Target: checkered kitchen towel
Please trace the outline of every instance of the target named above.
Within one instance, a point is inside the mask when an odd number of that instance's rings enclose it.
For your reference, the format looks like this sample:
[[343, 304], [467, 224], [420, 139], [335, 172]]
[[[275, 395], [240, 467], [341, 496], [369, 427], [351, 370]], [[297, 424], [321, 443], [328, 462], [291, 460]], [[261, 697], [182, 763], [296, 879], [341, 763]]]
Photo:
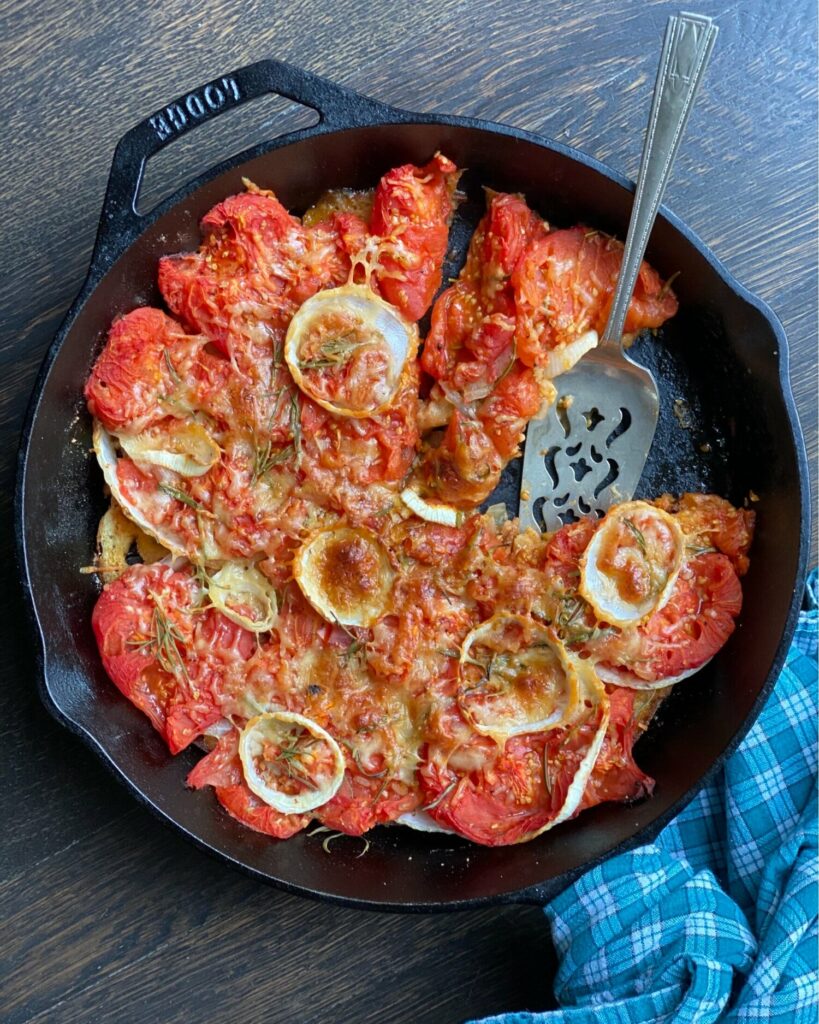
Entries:
[[808, 580], [805, 605], [786, 664], [760, 717], [718, 777], [651, 844], [611, 860], [589, 872], [545, 908], [560, 961], [554, 990], [562, 1009], [544, 1013], [510, 1013], [486, 1019], [483, 1024], [707, 1024], [712, 1021], [799, 1024], [816, 1021], [817, 987], [817, 570]]

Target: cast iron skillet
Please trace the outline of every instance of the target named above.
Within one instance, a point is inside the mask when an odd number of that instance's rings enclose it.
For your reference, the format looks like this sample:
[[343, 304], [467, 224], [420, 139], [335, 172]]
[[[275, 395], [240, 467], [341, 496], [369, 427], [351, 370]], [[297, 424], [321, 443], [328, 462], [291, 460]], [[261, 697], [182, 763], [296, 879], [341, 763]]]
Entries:
[[[658, 780], [654, 797], [636, 806], [601, 806], [527, 845], [498, 849], [480, 848], [457, 839], [389, 827], [376, 829], [365, 857], [359, 839], [339, 839], [324, 853], [320, 837], [273, 841], [234, 823], [218, 806], [209, 791], [188, 792], [183, 778], [199, 755], [191, 750], [173, 759], [146, 719], [118, 694], [103, 672], [89, 625], [98, 584], [77, 570], [91, 561], [96, 526], [103, 507], [101, 477], [90, 453], [90, 425], [81, 390], [113, 317], [141, 303], [159, 302], [154, 281], [158, 256], [197, 246], [197, 221], [215, 202], [240, 189], [243, 175], [274, 189], [287, 207], [299, 211], [331, 186], [369, 187], [387, 169], [407, 161], [424, 162], [439, 148], [469, 171], [462, 182], [470, 196], [455, 224], [456, 261], [483, 206], [480, 185], [521, 192], [554, 224], [586, 223], [624, 235], [631, 202], [631, 184], [588, 156], [520, 130], [466, 118], [413, 114], [366, 99], [294, 67], [270, 60], [248, 66], [181, 97], [128, 132], [117, 146], [88, 277], [46, 356], [31, 402], [19, 456], [16, 521], [20, 570], [36, 630], [42, 700], [53, 715], [92, 748], [137, 798], [201, 847], [284, 889], [364, 907], [410, 910], [450, 909], [492, 902], [542, 902], [600, 859], [650, 840], [714, 773], [751, 724], [777, 677], [794, 627], [806, 555], [808, 515], [805, 455], [789, 386], [786, 339], [772, 311], [738, 285], [696, 237], [668, 211], [661, 212], [648, 256], [664, 276], [677, 270], [681, 312], [648, 351], [664, 388], [661, 424], [639, 493], [708, 488], [741, 502], [752, 490], [757, 496], [758, 527], [739, 629], [711, 666], [674, 693], [638, 749], [640, 764]], [[145, 161], [175, 137], [231, 107], [272, 91], [317, 110], [318, 124], [237, 155], [198, 178], [144, 217], [135, 212]], [[500, 490], [514, 504], [514, 472]]]

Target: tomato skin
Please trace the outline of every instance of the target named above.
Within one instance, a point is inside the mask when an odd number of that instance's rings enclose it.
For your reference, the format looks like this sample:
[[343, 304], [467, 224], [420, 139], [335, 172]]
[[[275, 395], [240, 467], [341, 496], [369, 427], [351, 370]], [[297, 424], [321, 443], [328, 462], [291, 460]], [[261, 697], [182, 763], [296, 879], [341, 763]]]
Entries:
[[397, 781], [389, 782], [385, 787], [383, 778], [370, 777], [360, 772], [348, 762], [347, 768], [341, 786], [333, 798], [314, 812], [317, 819], [326, 827], [351, 835], [361, 835], [378, 824], [384, 824], [396, 820], [401, 814], [417, 809], [420, 803], [420, 795], [416, 789], [408, 787]]
[[[605, 326], [622, 258], [623, 245], [611, 237], [580, 226], [554, 231], [534, 241], [518, 264], [512, 276], [515, 292], [518, 320], [516, 337], [518, 357], [528, 366], [541, 364], [551, 349], [572, 340], [591, 329], [601, 334]], [[625, 332], [635, 332], [647, 327], [658, 327], [677, 312], [678, 304], [673, 292], [664, 285], [659, 275], [643, 261], [625, 324]]]
[[84, 390], [89, 410], [108, 430], [117, 431], [126, 428], [133, 430], [142, 429], [167, 414], [158, 401], [161, 396], [173, 390], [173, 381], [162, 350], [173, 351], [176, 345], [190, 339], [179, 324], [160, 310], [149, 307], [140, 307], [117, 319], [112, 325], [105, 345], [93, 368]]
[[[455, 165], [439, 153], [430, 162], [420, 168], [410, 164], [393, 169], [383, 176], [376, 189], [370, 223], [370, 232], [384, 240], [379, 247], [378, 263], [372, 277], [382, 297], [393, 304], [411, 321], [418, 321], [427, 310], [441, 283], [442, 269], [448, 242], [448, 225], [454, 208], [452, 198], [458, 176]], [[397, 240], [400, 249], [390, 245], [391, 240]]]
[[618, 687], [608, 687], [610, 718], [607, 734], [577, 812], [606, 801], [633, 801], [652, 794], [655, 781], [641, 771], [634, 760], [632, 750], [635, 739], [634, 704], [635, 695], [634, 691]]

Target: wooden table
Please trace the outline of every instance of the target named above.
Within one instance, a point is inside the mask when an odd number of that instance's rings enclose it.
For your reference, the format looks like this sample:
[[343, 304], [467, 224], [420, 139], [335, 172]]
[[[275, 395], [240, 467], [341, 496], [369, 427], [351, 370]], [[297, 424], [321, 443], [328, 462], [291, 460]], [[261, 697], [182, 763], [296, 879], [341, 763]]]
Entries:
[[[382, 7], [353, 0], [183, 4], [182, 0], [5, 3], [0, 8], [3, 80], [0, 102], [4, 141], [0, 188], [4, 204], [0, 416], [4, 564], [12, 565], [11, 508], [14, 450], [36, 368], [85, 272], [113, 145], [124, 130], [172, 97], [244, 63], [270, 55], [292, 61], [380, 99], [412, 109], [476, 115], [544, 133], [635, 175], [663, 26], [676, 3], [619, 0], [509, 3], [502, 0], [396, 0]], [[201, 854], [139, 808], [87, 751], [53, 722], [39, 705], [25, 625], [13, 585], [4, 594], [5, 675], [0, 720], [4, 801], [0, 1015], [7, 1022], [341, 1021], [446, 1023], [499, 1011], [550, 1006], [552, 961], [545, 922], [537, 909], [490, 909], [443, 916], [400, 917], [329, 907], [262, 887]], [[791, 343], [792, 377], [812, 462], [816, 455], [816, 170], [815, 9], [808, 0], [692, 4], [718, 19], [722, 34], [668, 193], [666, 203], [698, 232], [741, 281], [771, 304], [785, 324]], [[160, 196], [217, 159], [296, 124], [305, 112], [283, 101], [265, 101], [177, 143], [152, 163], [147, 191]]]

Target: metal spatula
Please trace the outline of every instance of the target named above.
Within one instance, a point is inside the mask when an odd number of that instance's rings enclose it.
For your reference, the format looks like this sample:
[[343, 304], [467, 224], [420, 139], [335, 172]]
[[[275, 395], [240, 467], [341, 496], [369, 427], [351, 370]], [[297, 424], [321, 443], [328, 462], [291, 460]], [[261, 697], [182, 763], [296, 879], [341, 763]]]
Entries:
[[623, 327], [645, 250], [677, 150], [718, 31], [709, 17], [683, 13], [669, 18], [655, 87], [633, 207], [616, 290], [606, 329], [597, 347], [586, 354], [578, 365], [555, 380], [559, 397], [544, 419], [529, 423], [523, 463], [520, 508], [521, 526], [553, 530], [583, 514], [602, 513], [613, 504], [633, 497], [654, 437], [659, 411], [659, 393], [652, 373], [629, 358], [622, 345]]

